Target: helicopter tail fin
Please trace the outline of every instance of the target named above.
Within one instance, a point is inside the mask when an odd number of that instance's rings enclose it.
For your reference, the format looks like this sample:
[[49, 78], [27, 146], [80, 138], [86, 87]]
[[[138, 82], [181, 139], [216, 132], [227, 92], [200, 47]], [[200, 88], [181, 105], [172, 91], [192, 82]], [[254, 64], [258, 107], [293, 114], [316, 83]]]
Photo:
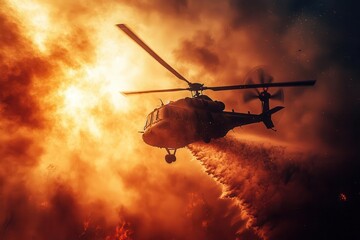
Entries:
[[269, 129], [273, 129], [274, 127], [273, 120], [272, 122], [271, 115], [279, 111], [285, 107], [280, 106], [276, 106], [278, 107], [275, 107], [269, 110], [264, 112], [260, 115], [262, 115], [262, 120], [265, 126]]

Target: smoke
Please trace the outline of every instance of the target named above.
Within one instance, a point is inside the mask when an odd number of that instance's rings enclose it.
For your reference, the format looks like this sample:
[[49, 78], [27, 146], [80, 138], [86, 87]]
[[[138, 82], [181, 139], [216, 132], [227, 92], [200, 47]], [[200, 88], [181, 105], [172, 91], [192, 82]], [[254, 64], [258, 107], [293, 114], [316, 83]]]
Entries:
[[[224, 196], [234, 198], [238, 203], [242, 213], [247, 219], [247, 225], [255, 230], [262, 239], [323, 239], [356, 238], [357, 234], [356, 228], [359, 194], [358, 177], [359, 173], [358, 154], [354, 150], [359, 141], [357, 121], [359, 114], [358, 84], [355, 80], [359, 75], [357, 66], [359, 50], [356, 44], [358, 31], [354, 23], [359, 21], [355, 12], [347, 2], [339, 4], [333, 1], [325, 3], [309, 1], [297, 3], [291, 1], [283, 2], [256, 1], [251, 3], [244, 1], [229, 1], [231, 9], [223, 14], [228, 17], [221, 18], [221, 28], [213, 27], [194, 34], [185, 40], [176, 52], [181, 59], [189, 61], [192, 68], [198, 68], [199, 76], [205, 76], [207, 85], [217, 85], [238, 84], [244, 82], [246, 73], [255, 66], [265, 64], [276, 81], [284, 81], [306, 79], [317, 79], [316, 87], [309, 89], [285, 89], [285, 107], [280, 120], [275, 113], [274, 120], [277, 132], [265, 131], [263, 126], [246, 126], [236, 131], [240, 136], [216, 141], [211, 145], [194, 144], [189, 147], [196, 158], [200, 160], [207, 172], [224, 185]], [[234, 91], [226, 94], [207, 93], [215, 99], [225, 100], [228, 109], [256, 112], [261, 111], [258, 101], [241, 107], [241, 94]], [[198, 48], [210, 52], [219, 60], [216, 67], [207, 65], [206, 61], [199, 61]], [[267, 138], [254, 141], [248, 134], [255, 134]], [[276, 140], [291, 143], [291, 146], [276, 142]], [[341, 200], [341, 194], [347, 195], [346, 201]], [[282, 105], [272, 101], [271, 106]]]
[[[194, 155], [203, 165], [207, 173], [223, 185], [223, 197], [235, 199], [247, 221], [247, 225], [255, 230], [262, 239], [335, 239], [339, 237], [353, 238], [356, 234], [356, 214], [350, 206], [355, 207], [359, 195], [354, 188], [358, 179], [357, 170], [349, 170], [349, 163], [343, 164], [339, 163], [336, 156], [322, 153], [309, 149], [300, 149], [287, 144], [270, 142], [265, 139], [260, 139], [249, 136], [237, 137], [233, 135], [224, 139], [216, 140], [211, 144], [194, 143], [188, 147]], [[340, 199], [341, 193], [349, 197], [345, 202]], [[358, 164], [352, 164], [353, 168], [358, 170]]]
[[[358, 83], [354, 80], [359, 74], [356, 66], [358, 49], [355, 45], [355, 29], [350, 21], [357, 22], [356, 13], [352, 10], [345, 10], [351, 8], [348, 3], [339, 4], [332, 1], [328, 3], [319, 3], [308, 1], [301, 3], [296, 3], [292, 1], [282, 2], [256, 1], [250, 3], [246, 1], [228, 1], [228, 8], [222, 8], [222, 4], [217, 4], [224, 17], [220, 18], [211, 12], [204, 10], [208, 16], [210, 27], [205, 24], [195, 22], [195, 26], [192, 34], [184, 40], [175, 52], [176, 56], [186, 64], [195, 81], [205, 82], [207, 86], [238, 84], [244, 83], [246, 74], [256, 66], [266, 65], [275, 81], [289, 81], [311, 79], [318, 80], [314, 88], [285, 88], [285, 104], [274, 101], [270, 105], [284, 105], [286, 111], [277, 127], [281, 133], [280, 139], [300, 143], [309, 142], [322, 148], [337, 147], [340, 141], [344, 148], [359, 140], [353, 132], [358, 127], [352, 122], [360, 116], [357, 112], [359, 102], [357, 96]], [[228, 109], [243, 111], [260, 112], [260, 106], [258, 102], [242, 105], [242, 95], [238, 90], [224, 93], [214, 93], [210, 91], [205, 93], [216, 99], [224, 101]], [[262, 127], [251, 127], [249, 132], [270, 137], [271, 133], [264, 133]], [[286, 109], [296, 109], [290, 112]], [[216, 23], [212, 21], [214, 16]]]
[[136, 9], [130, 9], [125, 5], [98, 4], [94, 7], [85, 2], [51, 2], [33, 1], [26, 4], [15, 1], [1, 3], [0, 25], [2, 34], [0, 38], [1, 47], [0, 126], [0, 157], [1, 161], [0, 180], [0, 239], [7, 239], [175, 239], [233, 239], [237, 236], [255, 236], [252, 230], [241, 228], [244, 221], [238, 218], [237, 207], [229, 200], [219, 199], [222, 190], [207, 176], [203, 174], [196, 161], [187, 161], [191, 156], [179, 152], [178, 159], [183, 160], [170, 169], [163, 159], [164, 153], [143, 144], [137, 131], [143, 127], [144, 113], [156, 106], [154, 102], [145, 103], [141, 98], [126, 99], [119, 94], [120, 90], [141, 84], [145, 87], [150, 84], [140, 76], [139, 68], [156, 77], [160, 76], [144, 59], [131, 55], [136, 47], [128, 47], [130, 43], [126, 37], [121, 38], [119, 32], [114, 26], [119, 20], [118, 14], [133, 16], [138, 13]]
[[[235, 239], [286, 238], [286, 231], [314, 233], [317, 228], [329, 230], [315, 221], [327, 221], [329, 229], [336, 226], [344, 230], [347, 222], [331, 221], [322, 212], [335, 211], [334, 216], [344, 219], [353, 217], [349, 212], [358, 198], [355, 190], [357, 185], [354, 146], [358, 141], [357, 109], [358, 103], [354, 70], [358, 64], [352, 52], [357, 47], [356, 30], [344, 28], [354, 13], [343, 14], [347, 8], [334, 4], [281, 4], [258, 1], [256, 6], [242, 1], [126, 1], [48, 1], [36, 0], [25, 2], [13, 0], [0, 3], [0, 165], [0, 239]], [[271, 72], [277, 81], [318, 78], [317, 86], [313, 89], [286, 90], [286, 113], [279, 124], [277, 138], [302, 146], [308, 144], [325, 154], [300, 154], [274, 142], [263, 145], [229, 139], [215, 142], [215, 145], [195, 145], [190, 148], [212, 175], [207, 176], [197, 161], [188, 161], [192, 157], [184, 151], [179, 151], [176, 164], [169, 166], [164, 163], [164, 152], [145, 145], [137, 132], [142, 128], [146, 114], [159, 104], [158, 97], [167, 100], [185, 96], [180, 94], [129, 98], [120, 95], [118, 91], [174, 87], [180, 87], [170, 74], [150, 58], [115, 27], [116, 23], [125, 23], [143, 38], [148, 44], [192, 82], [202, 82], [210, 86], [242, 83], [246, 73], [255, 66], [265, 64], [271, 65]], [[239, 107], [240, 96], [238, 92], [223, 94], [208, 93], [212, 98], [224, 101], [229, 109], [257, 112], [259, 108], [257, 104]], [[250, 127], [242, 130], [264, 135], [263, 127]], [[213, 176], [228, 187], [226, 195], [213, 180]], [[219, 199], [221, 194], [238, 198], [241, 208], [230, 199]], [[338, 202], [339, 193], [345, 194], [347, 202]], [[249, 154], [239, 159], [234, 156], [243, 156], [238, 148]], [[320, 212], [308, 213], [322, 205]], [[313, 227], [308, 231], [300, 226]], [[269, 157], [273, 162], [263, 161]], [[219, 159], [209, 157], [211, 153]], [[304, 224], [296, 225], [296, 220]]]

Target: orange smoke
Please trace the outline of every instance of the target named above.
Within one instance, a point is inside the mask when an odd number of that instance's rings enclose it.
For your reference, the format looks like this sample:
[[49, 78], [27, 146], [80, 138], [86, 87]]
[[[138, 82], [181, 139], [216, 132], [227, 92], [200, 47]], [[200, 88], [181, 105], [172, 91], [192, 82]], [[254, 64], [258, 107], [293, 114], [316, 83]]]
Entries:
[[[0, 124], [1, 158], [0, 182], [1, 188], [0, 239], [168, 239], [172, 238], [183, 239], [192, 236], [198, 239], [217, 239], [226, 229], [229, 240], [237, 234], [238, 225], [232, 226], [235, 217], [223, 215], [231, 206], [231, 202], [219, 199], [220, 189], [201, 170], [200, 166], [184, 151], [178, 154], [179, 163], [170, 169], [163, 159], [164, 153], [145, 145], [137, 131], [142, 129], [147, 112], [151, 111], [160, 102], [154, 96], [145, 101], [142, 97], [126, 98], [118, 93], [123, 90], [157, 87], [168, 87], [172, 83], [157, 81], [155, 85], [152, 80], [170, 78], [166, 71], [159, 67], [114, 26], [123, 21], [135, 27], [134, 21], [145, 22], [146, 14], [125, 4], [113, 2], [109, 4], [65, 2], [33, 0], [29, 2], [9, 1], [1, 3], [0, 22], [1, 32], [8, 33], [0, 36], [1, 52]], [[201, 209], [203, 204], [187, 208], [195, 200], [187, 198], [189, 192], [200, 194], [207, 201], [205, 213]], [[161, 47], [167, 36], [152, 37], [143, 29], [134, 27]]]
[[[320, 81], [328, 81], [313, 90], [287, 90], [286, 102], [291, 108], [278, 126], [277, 138], [297, 143], [302, 146], [304, 141], [324, 149], [336, 139], [328, 130], [333, 128], [332, 122], [324, 121], [324, 116], [335, 116], [340, 103], [328, 101], [339, 95], [327, 91], [337, 89], [336, 79], [343, 74], [342, 68], [323, 66], [319, 62], [329, 54], [320, 37], [302, 38], [316, 32], [312, 27], [317, 26], [313, 21], [301, 22], [307, 16], [301, 16], [287, 29], [283, 29], [281, 23], [285, 13], [269, 11], [270, 17], [236, 1], [168, 1], [158, 0], [147, 3], [143, 1], [81, 1], [7, 0], [0, 3], [0, 162], [0, 239], [233, 239], [237, 238], [259, 239], [253, 228], [247, 228], [250, 215], [255, 215], [256, 211], [247, 214], [229, 199], [219, 199], [223, 189], [204, 173], [197, 161], [191, 161], [191, 156], [187, 150], [178, 151], [178, 162], [170, 167], [164, 163], [164, 151], [146, 146], [137, 132], [142, 129], [147, 113], [160, 104], [159, 97], [165, 102], [185, 96], [184, 94], [137, 96], [126, 99], [119, 91], [178, 87], [182, 84], [152, 59], [115, 27], [116, 23], [126, 23], [157, 52], [192, 82], [203, 82], [210, 86], [242, 83], [246, 72], [257, 65], [270, 63], [276, 80], [282, 81], [312, 78], [321, 69]], [[225, 102], [229, 110], [259, 112], [259, 104], [241, 106], [241, 92], [223, 94], [209, 93], [211, 97]], [[250, 196], [249, 204], [262, 193], [261, 187], [243, 184]], [[273, 132], [265, 132], [261, 125], [247, 128], [252, 132], [276, 136]], [[250, 158], [246, 166], [251, 170]], [[264, 224], [273, 221], [270, 216]], [[341, 131], [335, 131], [337, 135], [341, 137]], [[230, 166], [224, 166], [224, 173]], [[260, 227], [261, 221], [254, 224]]]

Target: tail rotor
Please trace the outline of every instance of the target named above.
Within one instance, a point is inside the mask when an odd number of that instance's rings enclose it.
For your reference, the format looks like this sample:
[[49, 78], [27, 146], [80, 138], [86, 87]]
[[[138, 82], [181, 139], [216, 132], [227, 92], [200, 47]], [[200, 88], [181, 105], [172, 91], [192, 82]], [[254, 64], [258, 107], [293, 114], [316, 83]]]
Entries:
[[[249, 102], [253, 100], [258, 99], [262, 102], [263, 112], [268, 111], [269, 109], [269, 101], [270, 99], [275, 100], [282, 102], [284, 101], [284, 93], [282, 89], [281, 88], [276, 91], [277, 92], [272, 93], [268, 92], [268, 87], [264, 87], [259, 89], [257, 88], [255, 89], [250, 91], [246, 91], [243, 97], [244, 102]], [[261, 68], [256, 68], [249, 73], [246, 79], [247, 84], [256, 84], [258, 83], [263, 84], [272, 83], [274, 79], [273, 78], [265, 69]]]

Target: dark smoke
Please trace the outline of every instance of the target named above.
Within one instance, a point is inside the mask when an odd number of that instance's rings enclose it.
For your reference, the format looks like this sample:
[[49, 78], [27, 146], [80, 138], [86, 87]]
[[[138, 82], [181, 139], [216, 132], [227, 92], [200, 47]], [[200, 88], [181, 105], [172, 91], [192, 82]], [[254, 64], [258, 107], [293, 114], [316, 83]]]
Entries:
[[[187, 68], [196, 69], [199, 73], [193, 80], [202, 81], [209, 78], [213, 80], [204, 82], [208, 85], [222, 85], [243, 83], [245, 74], [256, 65], [267, 65], [276, 81], [291, 81], [305, 79], [317, 79], [316, 87], [310, 88], [285, 89], [285, 107], [297, 110], [287, 112], [283, 118], [280, 127], [283, 133], [281, 137], [290, 141], [307, 142], [332, 148], [336, 147], [340, 151], [351, 151], [352, 146], [359, 142], [357, 121], [360, 115], [359, 110], [360, 101], [358, 95], [359, 81], [355, 80], [359, 77], [358, 62], [359, 47], [357, 43], [359, 38], [357, 10], [354, 9], [349, 1], [342, 2], [332, 1], [303, 1], [299, 3], [295, 1], [272, 1], [260, 0], [251, 2], [239, 0], [232, 0], [228, 2], [231, 9], [223, 13], [226, 17], [217, 19], [223, 28], [205, 27], [201, 35], [197, 32], [187, 38], [175, 52], [181, 61], [190, 62]], [[206, 92], [212, 97], [226, 102], [228, 109], [232, 109], [255, 112], [259, 112], [259, 103], [253, 103], [242, 106], [241, 98], [242, 94], [238, 91], [221, 94]], [[264, 134], [263, 128], [255, 129], [256, 134]], [[204, 53], [211, 53], [207, 59], [202, 61]], [[215, 15], [205, 10], [209, 18]], [[212, 41], [205, 41], [203, 36], [207, 36]], [[274, 101], [272, 105], [282, 105]]]
[[[316, 120], [325, 124], [314, 124], [317, 134], [321, 139], [332, 147], [341, 144], [342, 149], [352, 146], [354, 142], [359, 142], [358, 136], [354, 133], [359, 131], [358, 126], [354, 123], [360, 115], [358, 111], [360, 102], [358, 97], [359, 82], [355, 80], [359, 75], [359, 60], [358, 55], [360, 51], [358, 43], [359, 37], [359, 19], [357, 15], [357, 10], [353, 8], [351, 1], [304, 1], [300, 2], [292, 1], [283, 2], [277, 1], [270, 2], [261, 0], [249, 3], [247, 1], [235, 0], [230, 2], [235, 12], [232, 22], [235, 29], [249, 29], [248, 33], [252, 36], [260, 52], [264, 51], [264, 61], [277, 65], [281, 65], [283, 69], [290, 69], [299, 77], [303, 76], [317, 78], [319, 94], [328, 99], [325, 104], [315, 111], [324, 111]], [[293, 43], [293, 50], [286, 47], [289, 37]], [[274, 58], [282, 60], [273, 61]]]
[[2, 120], [6, 119], [14, 123], [15, 122], [26, 126], [35, 127], [41, 127], [44, 120], [41, 116], [39, 102], [29, 94], [32, 87], [34, 77], [43, 77], [48, 75], [51, 67], [47, 61], [34, 53], [28, 40], [19, 34], [20, 30], [17, 24], [13, 19], [10, 19], [0, 14], [0, 29], [4, 34], [0, 35], [1, 52], [0, 60], [1, 72], [0, 103]]
[[[247, 212], [252, 217], [251, 224], [264, 238], [275, 239], [356, 239], [358, 235], [356, 228], [359, 211], [359, 176], [360, 170], [358, 149], [360, 129], [358, 123], [360, 114], [359, 81], [355, 80], [359, 77], [359, 20], [357, 12], [350, 1], [341, 2], [335, 1], [252, 1], [230, 0], [229, 5], [232, 9], [222, 21], [222, 32], [207, 27], [207, 33], [212, 39], [212, 44], [202, 46], [216, 55], [220, 63], [221, 72], [213, 72], [213, 68], [207, 69], [215, 80], [212, 85], [240, 84], [244, 79], [245, 73], [256, 65], [268, 65], [276, 81], [307, 79], [318, 79], [314, 89], [285, 89], [285, 109], [280, 123], [276, 123], [277, 133], [265, 132], [263, 126], [249, 126], [241, 128], [241, 133], [248, 132], [284, 140], [300, 147], [307, 145], [312, 150], [295, 151], [276, 143], [268, 143], [229, 139], [217, 141], [211, 145], [197, 144], [190, 147], [195, 156], [203, 163], [207, 172], [225, 185], [228, 191], [226, 195], [237, 199], [243, 212]], [[225, 101], [229, 109], [259, 111], [259, 103], [250, 104], [240, 109], [241, 93], [230, 93], [218, 95], [208, 92], [211, 97]], [[190, 38], [194, 46], [199, 44], [196, 33], [182, 44], [177, 52], [182, 52], [185, 58], [200, 69], [205, 67], [196, 60], [196, 49], [186, 47]], [[347, 201], [340, 201], [339, 196], [342, 192], [347, 197]], [[282, 104], [272, 102], [273, 106]]]

